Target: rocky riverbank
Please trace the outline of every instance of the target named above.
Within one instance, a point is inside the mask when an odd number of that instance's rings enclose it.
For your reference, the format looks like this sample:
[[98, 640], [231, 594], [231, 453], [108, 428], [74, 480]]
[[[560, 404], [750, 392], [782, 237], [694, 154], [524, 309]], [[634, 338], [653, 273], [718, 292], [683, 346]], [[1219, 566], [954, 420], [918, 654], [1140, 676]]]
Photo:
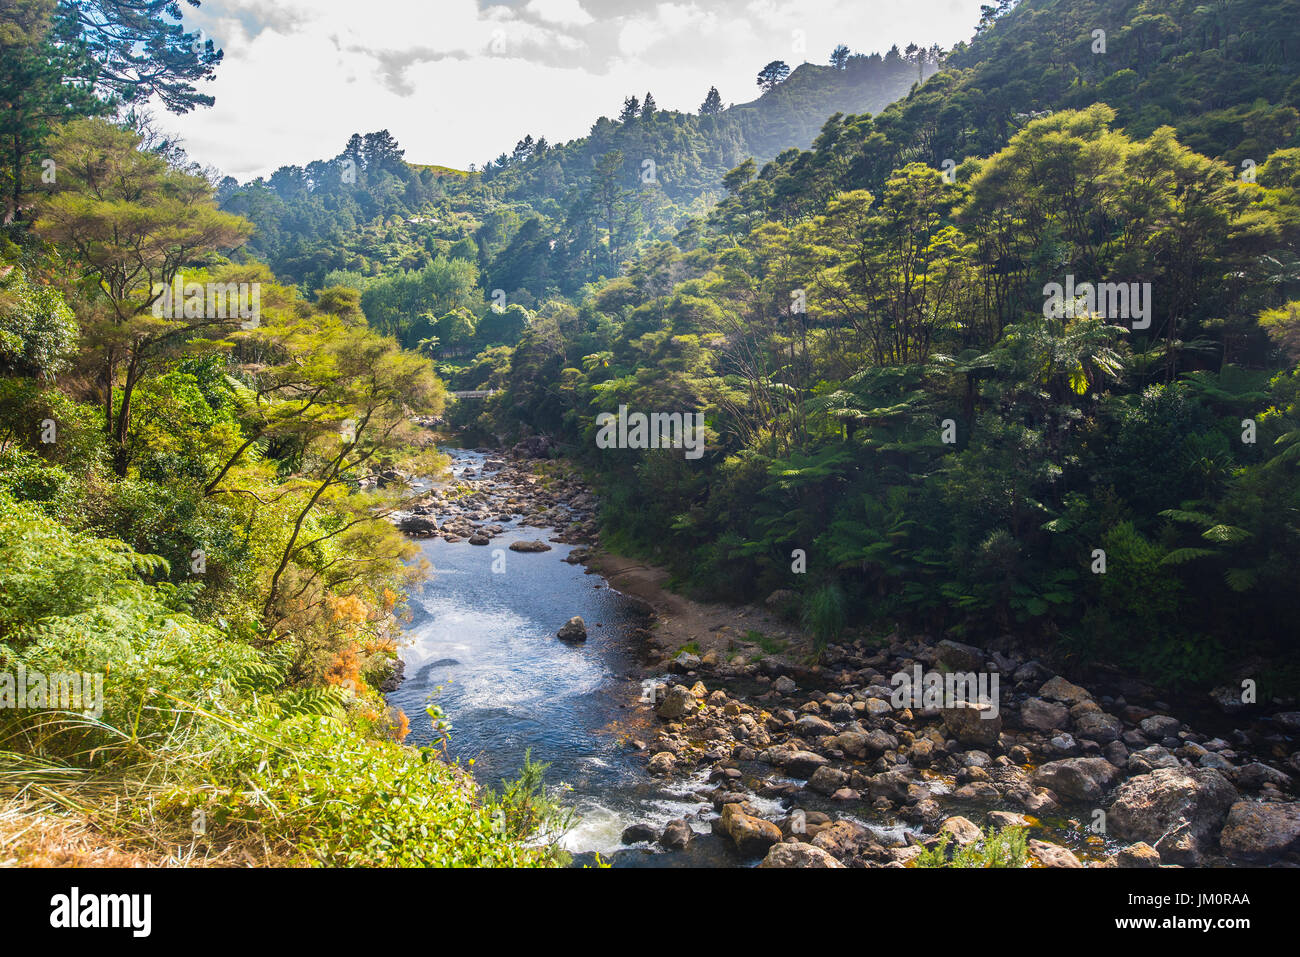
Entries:
[[[1032, 861], [1044, 866], [1283, 865], [1300, 863], [1300, 805], [1294, 802], [1300, 770], [1300, 712], [1261, 713], [1221, 736], [1198, 732], [1158, 700], [1141, 702], [1080, 687], [1012, 646], [985, 648], [900, 634], [830, 645], [813, 661], [811, 643], [778, 615], [783, 596], [773, 596], [771, 609], [701, 604], [667, 591], [663, 571], [599, 551], [595, 497], [556, 462], [533, 460], [521, 454], [487, 459], [480, 473], [466, 473], [427, 494], [398, 524], [406, 533], [487, 546], [508, 522], [556, 530], [551, 540], [588, 545], [568, 556], [605, 576], [614, 588], [639, 598], [652, 618], [635, 634], [645, 645], [647, 668], [639, 679], [641, 704], [657, 714], [657, 732], [627, 743], [644, 756], [647, 773], [668, 781], [704, 777], [698, 814], [662, 827], [629, 827], [626, 842], [674, 851], [687, 845], [702, 826], [734, 843], [740, 854], [770, 867], [905, 866], [944, 835], [957, 847], [980, 841], [988, 829], [1026, 827]], [[899, 707], [893, 676], [912, 673], [997, 676], [996, 702], [941, 702], [939, 706]]]
[[[1028, 826], [1031, 855], [1045, 866], [1130, 866], [1300, 863], [1300, 805], [1294, 803], [1295, 774], [1300, 768], [1294, 733], [1300, 713], [1273, 715], [1274, 732], [1260, 737], [1244, 730], [1231, 741], [1199, 734], [1174, 716], [1091, 693], [1036, 663], [955, 643], [894, 636], [875, 646], [860, 642], [827, 647], [818, 673], [770, 659], [754, 662], [683, 652], [669, 663], [680, 674], [654, 695], [663, 729], [647, 749], [650, 772], [675, 775], [705, 766], [717, 787], [709, 797], [720, 811], [716, 827], [776, 867], [793, 862], [806, 866], [902, 866], [946, 832], [957, 846], [980, 840], [982, 827]], [[892, 676], [917, 667], [945, 672], [995, 672], [1001, 677], [998, 713], [988, 717], [975, 707], [896, 708]], [[749, 802], [752, 795], [783, 798], [791, 808], [841, 805], [846, 813], [809, 812], [765, 821]], [[863, 819], [914, 825], [886, 843]], [[827, 855], [775, 847], [783, 843], [809, 844]], [[1061, 835], [1082, 837], [1072, 849]], [[758, 686], [740, 694], [732, 686]]]

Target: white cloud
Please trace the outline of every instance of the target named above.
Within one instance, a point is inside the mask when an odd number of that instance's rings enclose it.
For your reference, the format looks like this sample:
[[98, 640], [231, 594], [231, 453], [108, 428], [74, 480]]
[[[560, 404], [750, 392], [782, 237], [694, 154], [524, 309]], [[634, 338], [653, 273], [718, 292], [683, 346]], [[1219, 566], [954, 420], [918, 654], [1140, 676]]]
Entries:
[[579, 0], [530, 0], [524, 9], [528, 12], [547, 22], [567, 26], [584, 26], [594, 23], [594, 19], [582, 6]]
[[889, 0], [685, 0], [653, 4], [631, 0], [528, 0], [527, 6], [481, 6], [477, 0], [206, 0], [192, 19], [226, 51], [215, 81], [201, 88], [216, 97], [215, 107], [161, 120], [180, 134], [193, 157], [243, 179], [336, 154], [351, 133], [387, 128], [406, 149], [409, 160], [465, 167], [508, 150], [527, 132], [558, 142], [584, 135], [598, 116], [616, 114], [625, 95], [652, 92], [662, 109], [695, 110], [712, 84], [727, 102], [745, 102], [757, 96], [754, 76], [771, 59], [824, 61], [839, 41], [865, 53], [915, 41], [949, 46], [971, 34], [981, 0], [916, 0], [904, 6]]

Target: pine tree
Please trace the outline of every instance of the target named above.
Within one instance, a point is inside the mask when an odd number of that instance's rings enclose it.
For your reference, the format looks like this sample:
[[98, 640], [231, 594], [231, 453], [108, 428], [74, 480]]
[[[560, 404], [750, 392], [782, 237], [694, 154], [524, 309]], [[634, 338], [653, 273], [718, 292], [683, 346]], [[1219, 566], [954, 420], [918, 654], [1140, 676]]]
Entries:
[[760, 71], [757, 77], [757, 84], [765, 93], [772, 90], [790, 75], [790, 67], [783, 61], [777, 60], [769, 63]]
[[724, 107], [718, 90], [716, 86], [712, 86], [700, 108], [699, 113], [703, 116], [715, 116], [721, 113]]

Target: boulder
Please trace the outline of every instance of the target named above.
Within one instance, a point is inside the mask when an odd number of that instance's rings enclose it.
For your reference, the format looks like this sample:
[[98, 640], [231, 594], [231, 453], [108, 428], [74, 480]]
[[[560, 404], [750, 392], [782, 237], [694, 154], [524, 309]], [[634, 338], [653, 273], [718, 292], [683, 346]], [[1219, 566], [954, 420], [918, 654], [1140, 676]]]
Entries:
[[979, 827], [965, 817], [959, 816], [952, 816], [943, 821], [938, 830], [939, 835], [947, 834], [951, 836], [956, 845], [964, 847], [982, 840], [984, 834]]
[[567, 621], [557, 632], [557, 636], [560, 640], [567, 641], [585, 641], [587, 637], [587, 631], [585, 623], [581, 617], [575, 616]]
[[847, 820], [824, 824], [813, 837], [812, 842], [813, 846], [825, 851], [838, 860], [845, 860], [853, 858], [860, 854], [864, 848], [874, 843], [871, 832], [862, 826]]
[[1116, 856], [1116, 865], [1121, 868], [1135, 869], [1156, 868], [1160, 866], [1160, 857], [1155, 848], [1144, 842], [1138, 842], [1121, 849]]
[[694, 654], [686, 651], [681, 651], [670, 663], [670, 667], [674, 672], [683, 674], [688, 673], [700, 667], [702, 663], [700, 656]]
[[659, 839], [659, 843], [664, 847], [671, 850], [679, 850], [685, 848], [694, 837], [694, 831], [686, 821], [681, 819], [676, 819], [668, 823]]
[[1051, 868], [1080, 868], [1084, 866], [1073, 852], [1062, 846], [1036, 839], [1031, 839], [1028, 843], [1028, 852], [1044, 866]]
[[849, 782], [849, 773], [827, 765], [817, 768], [809, 780], [807, 787], [821, 794], [830, 795], [842, 788]]
[[1051, 677], [1051, 673], [1036, 660], [1032, 660], [1018, 667], [1013, 675], [1013, 680], [1018, 684], [1040, 684]]
[[1061, 703], [1048, 701], [1037, 697], [1028, 699], [1021, 704], [1020, 711], [1021, 724], [1027, 728], [1044, 732], [1055, 730], [1063, 730], [1068, 728], [1069, 714], [1067, 707]]
[[868, 735], [858, 731], [846, 731], [837, 735], [828, 742], [830, 746], [842, 751], [851, 756], [857, 757], [863, 754], [867, 746]]
[[1028, 827], [1032, 824], [1029, 819], [1022, 815], [1015, 812], [1000, 810], [990, 811], [987, 818], [989, 824], [999, 829], [1011, 827]]
[[1182, 766], [1177, 758], [1161, 745], [1152, 745], [1132, 753], [1128, 757], [1126, 767], [1131, 774], [1140, 774], [1163, 768], [1178, 768]]
[[1033, 774], [1031, 780], [1034, 786], [1048, 788], [1062, 798], [1080, 801], [1096, 801], [1100, 799], [1119, 774], [1119, 770], [1102, 758], [1079, 757], [1056, 760], [1040, 766]]
[[1119, 787], [1107, 815], [1109, 832], [1121, 840], [1146, 842], [1155, 847], [1164, 861], [1196, 865], [1207, 850], [1213, 847], [1230, 808], [1239, 798], [1238, 792], [1219, 771], [1211, 769], [1164, 768], [1131, 778]]
[[809, 740], [824, 736], [834, 735], [836, 731], [835, 727], [829, 722], [815, 715], [808, 714], [801, 717], [795, 722], [794, 729], [799, 736]]
[[542, 552], [551, 550], [551, 546], [544, 542], [537, 540], [520, 540], [511, 543], [508, 547], [512, 551], [528, 553]]
[[972, 646], [946, 639], [940, 641], [935, 645], [936, 657], [936, 663], [953, 672], [977, 672], [983, 669], [985, 655], [981, 650]]
[[653, 843], [658, 839], [659, 833], [652, 825], [645, 823], [636, 823], [623, 830], [621, 837], [621, 842], [626, 845], [646, 842]]
[[1226, 714], [1237, 714], [1246, 710], [1251, 706], [1243, 700], [1243, 690], [1240, 686], [1234, 687], [1230, 685], [1216, 687], [1207, 693], [1216, 707]]
[[649, 761], [647, 767], [649, 773], [658, 775], [670, 773], [676, 767], [676, 757], [670, 752], [665, 751], [655, 754]]
[[1091, 695], [1086, 689], [1074, 684], [1059, 676], [1055, 676], [1043, 684], [1037, 693], [1040, 697], [1070, 705], [1074, 705], [1081, 701], [1090, 699]]
[[683, 685], [675, 685], [670, 689], [656, 708], [656, 713], [659, 717], [669, 720], [674, 720], [682, 717], [688, 713], [698, 709], [699, 703], [689, 689]]
[[801, 751], [790, 751], [780, 755], [780, 764], [788, 774], [794, 777], [809, 778], [820, 768], [828, 764], [828, 759], [813, 752], [799, 750]]
[[1079, 716], [1075, 722], [1075, 733], [1080, 737], [1102, 744], [1118, 741], [1123, 729], [1119, 719], [1102, 711], [1089, 711]]
[[1139, 721], [1139, 727], [1145, 735], [1157, 741], [1167, 737], [1176, 736], [1182, 724], [1177, 718], [1163, 715], [1154, 715]]
[[758, 868], [843, 868], [844, 866], [826, 851], [812, 844], [802, 843], [779, 843], [772, 846], [765, 857], [759, 864]]
[[1000, 714], [993, 711], [991, 707], [981, 707], [970, 703], [956, 702], [957, 707], [943, 709], [942, 714], [943, 723], [948, 732], [962, 744], [970, 746], [989, 747], [996, 744], [1002, 729], [1002, 722]]
[[1235, 770], [1235, 780], [1238, 786], [1252, 791], [1260, 790], [1266, 784], [1270, 784], [1281, 790], [1290, 790], [1292, 783], [1290, 776], [1270, 766], [1257, 762], [1250, 762]]
[[1229, 857], [1247, 861], [1263, 861], [1300, 848], [1300, 804], [1239, 801], [1231, 806], [1220, 839], [1222, 849]]
[[1072, 754], [1078, 750], [1078, 745], [1072, 735], [1067, 732], [1064, 732], [1051, 738], [1049, 743], [1053, 751], [1067, 755]]
[[886, 751], [898, 749], [898, 738], [880, 729], [875, 729], [868, 733], [865, 742], [865, 750], [867, 754], [878, 755]]
[[437, 520], [421, 515], [412, 515], [401, 519], [398, 523], [399, 530], [409, 535], [431, 535], [438, 531]]
[[747, 856], [756, 856], [765, 852], [768, 848], [782, 840], [781, 830], [773, 823], [745, 813], [740, 804], [728, 804], [723, 807], [721, 815], [721, 828], [733, 841], [740, 852]]
[[870, 778], [867, 785], [870, 798], [874, 801], [883, 798], [893, 803], [902, 803], [909, 798], [909, 787], [912, 782], [912, 772], [905, 768], [899, 768], [877, 774]]
[[532, 436], [521, 441], [512, 447], [512, 455], [518, 458], [542, 458], [547, 457], [553, 447], [550, 439], [544, 436]]

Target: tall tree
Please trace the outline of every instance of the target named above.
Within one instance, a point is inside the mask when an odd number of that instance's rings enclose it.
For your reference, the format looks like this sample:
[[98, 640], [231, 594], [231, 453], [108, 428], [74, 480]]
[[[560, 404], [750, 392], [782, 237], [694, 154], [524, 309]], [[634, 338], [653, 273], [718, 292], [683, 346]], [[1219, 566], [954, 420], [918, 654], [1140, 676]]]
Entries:
[[95, 77], [95, 65], [77, 38], [75, 24], [66, 17], [56, 17], [55, 0], [6, 0], [0, 7], [0, 177], [4, 198], [4, 223], [20, 220], [24, 217], [24, 196], [41, 174], [52, 175], [53, 171], [35, 166], [42, 141], [56, 123], [76, 116], [94, 114], [106, 109], [84, 82]]
[[[185, 114], [197, 106], [212, 105], [214, 97], [197, 92], [196, 83], [211, 79], [224, 54], [197, 32], [185, 32], [181, 0], [61, 0], [60, 12], [76, 24], [80, 38], [99, 67], [94, 79], [97, 88], [109, 98], [132, 105], [156, 98], [171, 112]], [[198, 9], [201, 0], [183, 0], [186, 5]]]
[[757, 85], [765, 92], [769, 92], [786, 79], [791, 73], [790, 67], [784, 61], [776, 60], [766, 65], [757, 75]]
[[116, 469], [125, 475], [127, 438], [130, 426], [133, 392], [153, 360], [168, 350], [207, 333], [233, 328], [241, 317], [209, 316], [206, 304], [198, 316], [159, 318], [151, 310], [182, 268], [220, 250], [228, 250], [243, 243], [252, 232], [251, 223], [216, 209], [211, 188], [205, 179], [169, 168], [161, 157], [139, 150], [139, 136], [99, 120], [76, 120], [64, 126], [49, 144], [59, 172], [57, 190], [42, 206], [36, 228], [41, 235], [70, 248], [95, 286], [87, 291], [86, 321], [90, 340], [98, 347], [105, 430], [116, 442]]
[[723, 104], [719, 92], [715, 86], [711, 86], [699, 110], [700, 115], [705, 116], [715, 116], [719, 114], [723, 111]]
[[589, 198], [590, 207], [600, 219], [605, 228], [607, 244], [609, 275], [617, 274], [622, 261], [622, 253], [635, 242], [640, 219], [640, 208], [634, 201], [633, 193], [621, 184], [624, 157], [621, 151], [614, 150], [605, 154], [596, 162]]

